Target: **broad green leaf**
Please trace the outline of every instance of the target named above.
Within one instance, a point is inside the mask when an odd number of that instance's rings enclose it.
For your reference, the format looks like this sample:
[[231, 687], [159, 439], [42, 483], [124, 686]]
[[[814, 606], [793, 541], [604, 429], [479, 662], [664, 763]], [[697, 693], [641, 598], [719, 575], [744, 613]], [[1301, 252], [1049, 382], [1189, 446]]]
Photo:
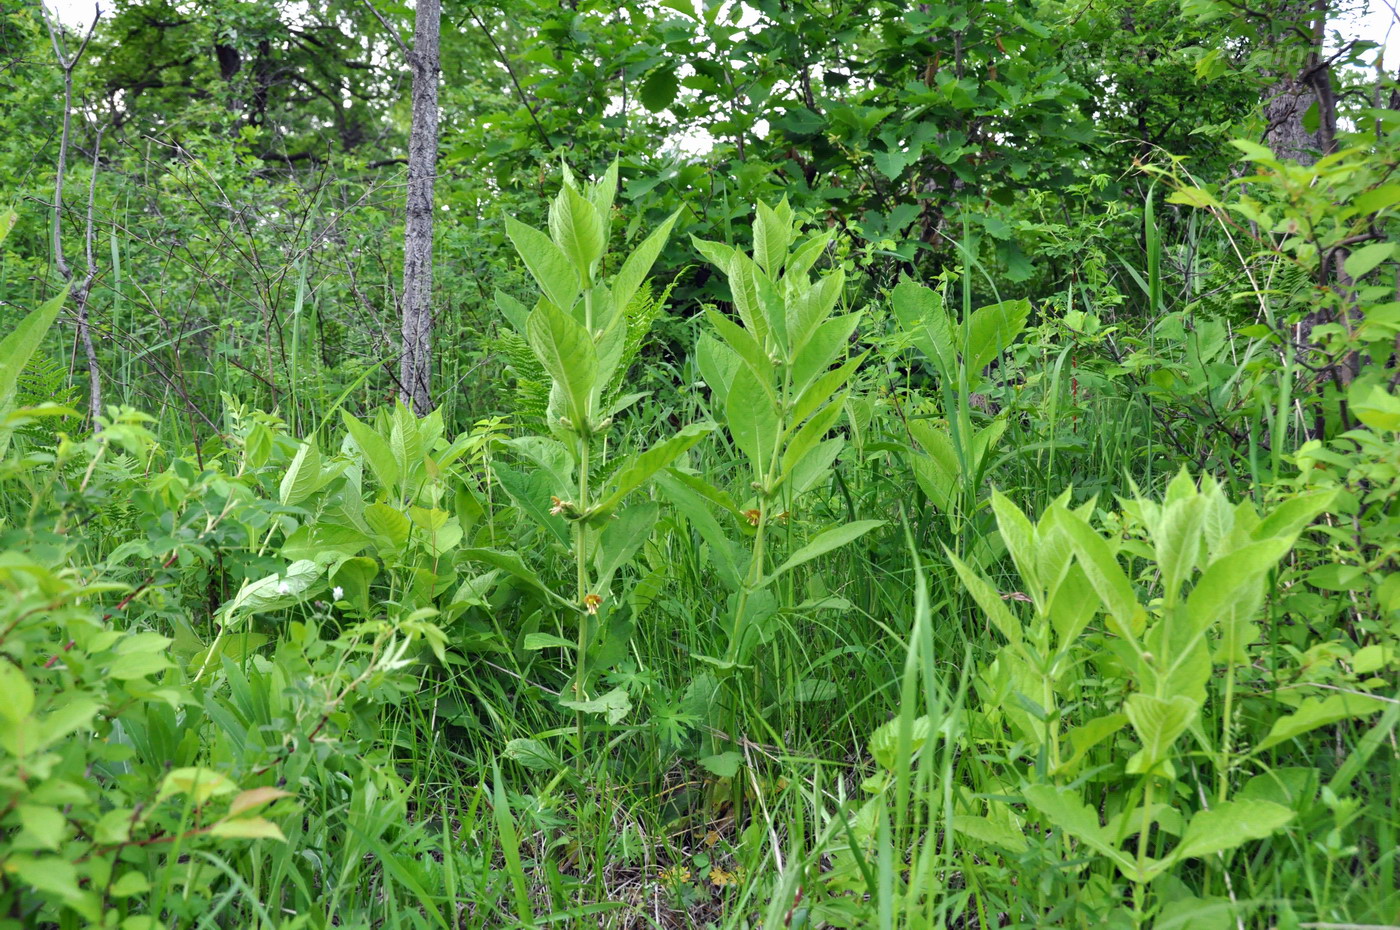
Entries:
[[861, 520], [834, 527], [818, 534], [813, 540], [793, 553], [771, 573], [757, 583], [756, 588], [765, 587], [784, 574], [802, 564], [850, 543], [871, 531], [885, 524], [884, 520]]
[[756, 206], [756, 212], [753, 229], [754, 259], [770, 279], [776, 279], [787, 257], [787, 252], [791, 239], [791, 227], [785, 224], [775, 211], [760, 200]]
[[1323, 512], [1327, 511], [1336, 496], [1334, 489], [1306, 493], [1291, 497], [1273, 509], [1254, 529], [1250, 535], [1257, 540], [1274, 537], [1287, 539], [1290, 543]]
[[380, 485], [388, 492], [392, 492], [397, 486], [399, 478], [399, 469], [388, 443], [374, 430], [342, 409], [342, 419], [351, 437], [364, 456]]
[[185, 767], [171, 770], [164, 778], [157, 800], [163, 800], [177, 794], [189, 794], [197, 805], [201, 805], [216, 796], [232, 794], [239, 790], [237, 785], [226, 776], [215, 770], [199, 767]]
[[552, 513], [555, 485], [548, 476], [536, 468], [518, 471], [500, 462], [496, 462], [490, 467], [500, 486], [520, 510], [549, 532], [561, 544], [567, 546], [571, 544], [570, 533], [567, 523], [561, 516]]
[[[548, 220], [551, 236], [554, 242], [573, 263], [581, 280], [591, 283], [593, 266], [602, 257], [606, 244], [604, 236], [605, 223], [597, 208], [571, 185], [565, 183], [550, 206]], [[567, 303], [560, 308], [568, 309]]]
[[1089, 720], [1067, 732], [1063, 743], [1071, 749], [1069, 757], [1062, 759], [1051, 775], [1073, 774], [1089, 751], [1104, 740], [1120, 731], [1129, 722], [1126, 714], [1114, 713]]
[[638, 98], [647, 110], [654, 113], [664, 110], [674, 102], [679, 88], [679, 80], [675, 69], [667, 64], [653, 70], [643, 81], [638, 91]]
[[592, 428], [588, 418], [591, 412], [590, 397], [597, 380], [598, 362], [594, 342], [584, 327], [546, 300], [532, 312], [527, 322], [528, 340], [538, 359], [562, 393], [566, 407], [564, 412], [572, 421], [575, 429], [581, 431]]
[[[1053, 825], [1114, 862], [1129, 880], [1142, 881], [1147, 877], [1140, 874], [1135, 860], [1117, 847], [1099, 821], [1098, 816], [1080, 797], [1074, 789], [1059, 789], [1047, 784], [1027, 786], [1023, 791], [1026, 800]], [[1149, 871], [1158, 864], [1154, 860], [1147, 859]]]
[[732, 778], [737, 774], [744, 758], [738, 751], [727, 751], [720, 753], [706, 756], [699, 758], [700, 765], [712, 774], [722, 778]]
[[507, 216], [505, 222], [507, 233], [526, 266], [549, 301], [564, 312], [570, 311], [577, 300], [581, 286], [578, 272], [569, 258], [546, 234]]
[[659, 507], [654, 503], [648, 502], [625, 508], [616, 515], [616, 519], [609, 520], [599, 535], [595, 555], [596, 575], [594, 581], [595, 588], [600, 591], [606, 591], [616, 571], [631, 561], [640, 547], [650, 538], [654, 526], [659, 516]]
[[1295, 712], [1276, 720], [1265, 738], [1254, 749], [1255, 753], [1271, 748], [1317, 728], [1339, 722], [1346, 719], [1366, 717], [1385, 709], [1387, 702], [1380, 698], [1362, 694], [1338, 693], [1324, 698], [1311, 698], [1304, 700]]
[[1294, 818], [1294, 812], [1281, 805], [1261, 800], [1235, 800], [1221, 803], [1210, 809], [1198, 812], [1191, 819], [1178, 845], [1167, 858], [1169, 864], [1187, 858], [1200, 858], [1237, 847], [1246, 842], [1263, 839], [1275, 833]]
[[735, 376], [726, 406], [726, 418], [729, 432], [735, 443], [748, 459], [752, 468], [753, 480], [764, 481], [770, 467], [774, 462], [774, 453], [778, 445], [780, 424], [777, 412], [759, 383], [749, 369], [741, 369]]
[[952, 817], [951, 825], [956, 832], [984, 843], [1003, 848], [1018, 853], [1026, 851], [1028, 847], [1024, 834], [1007, 825], [985, 817], [966, 814], [957, 814]]
[[9, 660], [0, 660], [0, 715], [11, 721], [18, 721], [26, 717], [33, 711], [35, 704], [35, 694], [33, 688], [24, 672]]
[[905, 720], [900, 715], [881, 725], [870, 737], [869, 749], [874, 760], [887, 771], [896, 772], [901, 758], [914, 759], [934, 733], [929, 715], [922, 715], [907, 723], [908, 744], [901, 753], [900, 743], [906, 730]]
[[408, 517], [400, 510], [384, 502], [375, 502], [364, 509], [364, 519], [371, 532], [387, 541], [391, 549], [396, 550], [402, 549], [408, 540], [411, 527]]
[[554, 751], [543, 741], [531, 738], [516, 738], [508, 741], [502, 751], [502, 755], [529, 770], [542, 771], [556, 771], [562, 768], [562, 762]]
[[630, 493], [640, 487], [658, 471], [670, 465], [679, 456], [693, 446], [714, 429], [713, 423], [693, 423], [685, 426], [679, 432], [638, 455], [620, 468], [613, 479], [614, 487], [609, 495], [591, 509], [595, 517], [605, 517]]
[[1175, 604], [1183, 584], [1193, 571], [1201, 551], [1202, 520], [1204, 513], [1204, 500], [1197, 495], [1187, 499], [1174, 502], [1163, 507], [1160, 520], [1149, 528], [1152, 535], [1165, 603], [1169, 607]]
[[503, 570], [556, 603], [577, 610], [578, 606], [560, 596], [542, 582], [538, 574], [527, 566], [519, 554], [512, 551], [484, 548], [462, 549], [458, 556], [462, 560], [483, 562]]
[[953, 553], [951, 549], [945, 548], [945, 554], [954, 567], [962, 582], [986, 616], [1012, 646], [1019, 646], [1022, 641], [1021, 623], [1010, 611], [995, 588]]
[[1041, 582], [1037, 576], [1038, 544], [1036, 530], [1024, 513], [1007, 497], [994, 487], [991, 493], [990, 503], [996, 518], [999, 533], [1015, 564], [1033, 599], [1039, 600], [1041, 593], [1039, 589]]
[[1120, 634], [1135, 637], [1140, 634], [1145, 624], [1145, 614], [1127, 577], [1118, 563], [1107, 541], [1091, 528], [1084, 519], [1062, 507], [1056, 507], [1053, 512], [1056, 523], [1065, 534], [1086, 576], [1116, 624]]
[[[854, 373], [866, 357], [867, 353], [862, 353], [837, 368], [833, 369], [818, 377], [799, 392], [791, 407], [791, 422], [800, 423], [820, 407], [827, 399], [832, 397], [845, 387]], [[794, 381], [794, 389], [799, 386]]]
[[[66, 286], [60, 293], [27, 315], [0, 343], [0, 418], [8, 413], [13, 406], [16, 393], [18, 378], [56, 318], [68, 294]], [[11, 432], [10, 427], [0, 426], [0, 456], [8, 449]], [[93, 411], [94, 416], [101, 411]]]
[[619, 311], [625, 311], [649, 273], [658, 255], [668, 239], [671, 230], [679, 215], [678, 211], [665, 220], [628, 256], [612, 279], [613, 298]]
[[300, 560], [291, 563], [282, 573], [275, 573], [244, 585], [231, 601], [224, 612], [230, 624], [237, 614], [248, 615], [291, 606], [308, 598], [319, 584], [326, 566], [322, 561]]
[[289, 506], [296, 506], [310, 496], [320, 486], [320, 455], [314, 441], [302, 442], [279, 486], [279, 497], [282, 504]]
[[732, 591], [737, 591], [741, 585], [736, 554], [738, 547], [726, 534], [711, 512], [705, 497], [681, 481], [673, 469], [656, 477], [657, 486], [678, 511], [688, 520], [708, 546], [717, 577]]
[[23, 830], [21, 836], [29, 842], [24, 844], [30, 848], [39, 848], [47, 850], [57, 850], [67, 834], [67, 821], [61, 811], [55, 807], [29, 804], [20, 804], [17, 809], [18, 817]]
[[561, 706], [580, 713], [604, 715], [608, 723], [614, 725], [622, 721], [633, 707], [626, 689], [616, 688], [596, 698], [582, 701], [578, 701], [561, 698], [559, 702]]
[[1368, 244], [1351, 252], [1344, 262], [1345, 272], [1353, 279], [1360, 279], [1369, 273], [1382, 263], [1391, 259], [1395, 253], [1395, 243], [1386, 241]]
[[256, 817], [221, 820], [209, 828], [209, 835], [223, 838], [246, 839], [270, 839], [286, 843], [285, 837], [277, 825], [263, 818]]
[[978, 380], [983, 370], [1014, 342], [1026, 325], [1030, 311], [1030, 302], [1023, 298], [985, 306], [973, 312], [967, 326], [967, 350], [965, 360], [970, 381]]
[[537, 651], [549, 648], [560, 648], [571, 651], [577, 649], [577, 643], [552, 634], [536, 632], [525, 634], [521, 647], [527, 651]]
[[1176, 695], [1167, 700], [1143, 693], [1129, 695], [1124, 704], [1124, 710], [1142, 745], [1141, 749], [1128, 760], [1126, 771], [1131, 774], [1144, 774], [1153, 772], [1161, 763], [1168, 761], [1173, 744], [1197, 717], [1200, 707], [1198, 702], [1183, 695]]
[[902, 327], [913, 336], [914, 343], [928, 358], [940, 375], [950, 381], [956, 377], [957, 365], [953, 339], [953, 329], [944, 309], [941, 296], [936, 291], [903, 277], [891, 294], [892, 307]]
[[265, 786], [242, 791], [230, 802], [229, 815], [235, 817], [248, 811], [265, 806], [282, 798], [295, 796], [291, 792], [272, 786]]

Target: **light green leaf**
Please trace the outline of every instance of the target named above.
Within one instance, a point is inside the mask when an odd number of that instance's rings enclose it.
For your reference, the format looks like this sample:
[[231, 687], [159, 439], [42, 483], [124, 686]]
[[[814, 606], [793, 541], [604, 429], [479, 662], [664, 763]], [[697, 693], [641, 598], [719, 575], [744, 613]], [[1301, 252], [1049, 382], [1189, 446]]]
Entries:
[[249, 839], [270, 839], [286, 843], [285, 837], [277, 825], [263, 818], [252, 817], [230, 819], [217, 822], [209, 828], [209, 835], [224, 838]]
[[685, 426], [678, 433], [642, 452], [618, 470], [614, 479], [614, 487], [610, 494], [592, 508], [593, 517], [605, 517], [630, 493], [640, 487], [658, 471], [668, 466], [680, 455], [693, 446], [714, 429], [714, 425], [709, 423], [693, 423]]
[[590, 396], [596, 382], [598, 362], [594, 342], [584, 327], [548, 301], [543, 301], [530, 315], [527, 322], [527, 339], [541, 365], [549, 374], [565, 400], [565, 413], [572, 421], [575, 429], [581, 431], [590, 428]]
[[1142, 693], [1129, 695], [1124, 704], [1124, 710], [1142, 745], [1141, 749], [1128, 760], [1126, 771], [1131, 774], [1149, 774], [1162, 762], [1168, 761], [1172, 746], [1197, 716], [1200, 706], [1198, 702], [1183, 695], [1176, 695], [1168, 700]]
[[1168, 864], [1187, 858], [1200, 858], [1237, 847], [1246, 842], [1265, 838], [1275, 833], [1294, 818], [1294, 812], [1281, 805], [1263, 800], [1236, 800], [1221, 803], [1213, 808], [1196, 813], [1189, 822], [1180, 842], [1167, 858]]
[[171, 770], [164, 779], [157, 800], [163, 800], [177, 794], [188, 794], [192, 796], [196, 805], [202, 805], [212, 797], [235, 793], [239, 790], [237, 785], [225, 775], [212, 769], [200, 767], [184, 767]]
[[522, 648], [527, 651], [537, 651], [549, 648], [560, 648], [572, 651], [577, 648], [577, 644], [556, 635], [537, 632], [525, 634], [522, 644]]
[[[1147, 877], [1140, 874], [1136, 862], [1124, 852], [1118, 849], [1100, 823], [1097, 815], [1072, 788], [1060, 790], [1049, 784], [1027, 786], [1023, 791], [1026, 800], [1052, 824], [1114, 862], [1129, 880], [1142, 881]], [[1149, 871], [1157, 865], [1156, 860], [1148, 859]]]
[[28, 716], [33, 710], [35, 703], [35, 696], [33, 688], [24, 672], [10, 661], [0, 658], [0, 715], [11, 721], [18, 721]]
[[1362, 278], [1382, 263], [1388, 261], [1394, 256], [1395, 244], [1387, 241], [1368, 244], [1351, 252], [1344, 262], [1344, 267], [1347, 274], [1354, 280]]
[[1145, 623], [1145, 614], [1127, 577], [1118, 563], [1107, 541], [1096, 532], [1080, 517], [1066, 508], [1057, 506], [1052, 511], [1056, 523], [1065, 534], [1086, 576], [1108, 610], [1121, 635], [1135, 637], [1140, 634]]
[[387, 492], [391, 492], [397, 485], [400, 476], [398, 465], [388, 444], [377, 432], [342, 409], [342, 419], [352, 439], [363, 455], [380, 484]]
[[1010, 611], [994, 587], [954, 554], [951, 549], [945, 548], [945, 554], [952, 564], [964, 585], [987, 617], [1012, 646], [1019, 646], [1022, 641], [1021, 623]]
[[[0, 415], [8, 414], [13, 405], [19, 376], [56, 318], [68, 294], [66, 286], [60, 293], [27, 315], [0, 343]], [[10, 427], [0, 427], [0, 456], [8, 449], [11, 432]]]
[[678, 210], [665, 220], [628, 256], [612, 279], [613, 296], [618, 310], [625, 310], [646, 278], [666, 241], [679, 214]]
[[[554, 242], [573, 263], [581, 280], [591, 281], [593, 265], [601, 258], [605, 248], [604, 218], [593, 204], [579, 193], [573, 185], [565, 184], [550, 206], [548, 219], [551, 236]], [[570, 305], [561, 305], [565, 310]]]
[[549, 301], [566, 313], [572, 309], [579, 295], [581, 286], [578, 272], [569, 258], [546, 234], [510, 217], [505, 218], [507, 233], [526, 266]]
[[820, 556], [846, 545], [873, 530], [886, 524], [884, 520], [860, 520], [829, 529], [819, 534], [810, 542], [796, 551], [770, 574], [757, 583], [756, 589], [764, 587], [794, 568]]
[[502, 755], [527, 769], [534, 771], [556, 771], [562, 768], [562, 763], [557, 754], [543, 741], [531, 738], [516, 738], [508, 741], [503, 748]]
[[722, 778], [733, 778], [738, 772], [743, 760], [742, 755], [736, 751], [728, 751], [699, 758], [700, 765], [712, 774]]
[[366, 524], [371, 531], [386, 540], [394, 550], [401, 549], [408, 541], [411, 525], [407, 516], [397, 508], [382, 502], [377, 502], [365, 507], [364, 516]]
[[1311, 698], [1304, 701], [1295, 712], [1276, 720], [1266, 737], [1252, 752], [1257, 753], [1289, 740], [1317, 728], [1352, 718], [1366, 717], [1385, 709], [1386, 702], [1380, 698], [1362, 694], [1338, 693], [1325, 698]]
[[953, 815], [951, 825], [956, 832], [982, 842], [1019, 853], [1025, 851], [1028, 847], [1024, 834], [1015, 830], [1008, 825], [994, 821], [986, 817], [964, 814]]
[[1030, 301], [1023, 298], [985, 306], [973, 312], [968, 323], [966, 365], [970, 381], [978, 381], [983, 370], [1014, 342], [1024, 328], [1030, 313]]
[[313, 440], [302, 443], [284, 475], [279, 488], [279, 499], [282, 504], [288, 506], [296, 506], [306, 499], [320, 486], [320, 454]]
[[617, 724], [630, 712], [632, 705], [627, 692], [620, 687], [593, 699], [581, 701], [563, 699], [559, 701], [560, 705], [568, 709], [587, 714], [603, 714], [609, 724]]

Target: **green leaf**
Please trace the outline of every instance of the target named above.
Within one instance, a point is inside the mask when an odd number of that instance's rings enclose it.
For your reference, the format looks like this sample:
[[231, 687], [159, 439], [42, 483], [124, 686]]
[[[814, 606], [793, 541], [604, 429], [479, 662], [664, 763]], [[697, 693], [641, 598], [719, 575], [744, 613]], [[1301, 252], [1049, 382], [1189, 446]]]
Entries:
[[1193, 207], [1209, 209], [1219, 207], [1219, 201], [1208, 192], [1200, 188], [1192, 186], [1187, 186], [1174, 191], [1166, 197], [1166, 203], [1179, 204]]
[[551, 513], [553, 482], [536, 467], [521, 473], [499, 462], [494, 462], [491, 469], [501, 487], [520, 510], [549, 532], [561, 544], [567, 546], [571, 544], [570, 533], [566, 521], [560, 516]]
[[616, 519], [609, 520], [599, 536], [595, 555], [596, 573], [594, 584], [597, 591], [606, 591], [617, 570], [630, 562], [642, 545], [650, 538], [661, 509], [655, 503], [647, 502], [626, 508], [617, 514]]
[[200, 767], [184, 767], [171, 770], [164, 778], [157, 800], [163, 800], [177, 794], [187, 794], [193, 797], [195, 805], [201, 805], [216, 796], [236, 793], [239, 789], [237, 785], [226, 776], [212, 769]]
[[27, 848], [38, 848], [57, 851], [67, 832], [67, 822], [61, 811], [54, 807], [29, 804], [20, 804], [17, 809], [20, 822], [27, 839], [33, 844]]
[[901, 280], [891, 293], [892, 308], [902, 327], [913, 336], [914, 343], [925, 355], [944, 378], [951, 380], [956, 376], [957, 363], [953, 343], [952, 325], [944, 311], [942, 297], [937, 292], [906, 277]]
[[964, 814], [956, 814], [951, 821], [952, 828], [958, 833], [988, 844], [1000, 847], [1018, 853], [1026, 851], [1028, 847], [1024, 834], [1003, 823], [998, 822], [986, 817]]
[[[56, 318], [68, 294], [66, 286], [63, 291], [26, 316], [0, 343], [0, 416], [7, 414], [13, 406], [19, 376]], [[0, 426], [0, 455], [4, 454], [9, 444], [11, 428]], [[101, 411], [93, 411], [94, 416]]]
[[1030, 311], [1030, 301], [1023, 298], [985, 306], [975, 311], [968, 322], [966, 365], [970, 379], [978, 379], [984, 369], [1015, 341], [1025, 327]]
[[1282, 717], [1275, 721], [1269, 732], [1252, 752], [1258, 753], [1317, 728], [1335, 723], [1345, 719], [1366, 717], [1385, 709], [1387, 703], [1380, 698], [1362, 694], [1338, 693], [1325, 698], [1306, 699], [1294, 713]]
[[537, 651], [549, 648], [560, 648], [572, 651], [577, 648], [577, 643], [552, 634], [533, 632], [525, 635], [522, 642], [522, 648], [527, 651]]
[[516, 738], [508, 741], [502, 751], [502, 755], [529, 770], [538, 771], [556, 771], [562, 768], [562, 763], [557, 754], [543, 741], [531, 738]]
[[1115, 557], [1107, 541], [1092, 529], [1082, 518], [1065, 508], [1057, 506], [1052, 512], [1056, 523], [1064, 532], [1086, 576], [1116, 623], [1120, 635], [1138, 636], [1145, 623], [1145, 613], [1141, 607], [1131, 584]]
[[675, 69], [669, 66], [663, 66], [652, 71], [643, 82], [638, 92], [638, 98], [649, 111], [655, 113], [665, 109], [673, 103], [678, 93], [679, 82]]
[[1131, 774], [1144, 774], [1153, 772], [1161, 763], [1168, 761], [1172, 745], [1197, 717], [1200, 707], [1198, 702], [1183, 695], [1176, 695], [1167, 700], [1143, 693], [1129, 695], [1124, 704], [1124, 710], [1142, 745], [1141, 749], [1128, 760], [1126, 771]]
[[468, 561], [483, 562], [505, 571], [556, 603], [575, 609], [576, 605], [561, 597], [543, 583], [538, 574], [527, 566], [517, 552], [485, 548], [463, 549], [458, 556]]
[[1092, 748], [1119, 731], [1128, 723], [1128, 718], [1125, 714], [1113, 713], [1089, 720], [1066, 733], [1064, 743], [1073, 749], [1068, 758], [1064, 758], [1051, 774], [1053, 775], [1072, 774]]
[[580, 713], [604, 715], [609, 724], [617, 724], [631, 711], [632, 705], [626, 689], [618, 688], [593, 699], [581, 701], [562, 699], [559, 702], [561, 706]]
[[352, 439], [360, 450], [382, 488], [391, 493], [399, 481], [399, 469], [387, 442], [374, 430], [342, 409], [342, 419]]
[[613, 479], [614, 487], [611, 493], [590, 510], [594, 517], [605, 517], [630, 493], [638, 488], [660, 470], [668, 466], [679, 456], [693, 446], [714, 429], [714, 425], [709, 423], [693, 423], [685, 426], [679, 432], [638, 455], [620, 468]]
[[627, 257], [611, 281], [614, 300], [619, 311], [625, 311], [649, 273], [657, 257], [668, 238], [671, 230], [680, 214], [678, 210], [665, 220]]
[[270, 839], [286, 843], [285, 837], [277, 825], [263, 818], [252, 817], [230, 819], [217, 822], [209, 828], [209, 835], [224, 838], [249, 839]]
[[546, 300], [529, 315], [527, 326], [527, 338], [539, 361], [562, 392], [565, 402], [565, 413], [572, 421], [575, 430], [582, 431], [592, 428], [588, 418], [590, 414], [590, 396], [596, 382], [598, 361], [593, 340], [582, 325]]
[[[593, 265], [601, 258], [606, 246], [604, 218], [593, 204], [582, 196], [572, 185], [565, 184], [550, 207], [548, 220], [552, 240], [573, 263], [581, 280], [591, 282]], [[561, 305], [564, 310], [569, 305]]]
[[0, 659], [0, 715], [12, 722], [16, 722], [28, 716], [32, 712], [35, 705], [35, 696], [33, 688], [23, 671], [7, 659]]
[[396, 550], [402, 549], [408, 541], [411, 525], [406, 515], [397, 508], [382, 502], [377, 502], [365, 507], [364, 516], [366, 524], [373, 533], [387, 541], [391, 549]]
[[1293, 819], [1295, 812], [1283, 806], [1266, 800], [1245, 800], [1224, 801], [1213, 808], [1196, 813], [1189, 822], [1179, 844], [1167, 858], [1168, 864], [1187, 858], [1200, 858], [1238, 847], [1246, 842], [1267, 838]]
[[1022, 641], [1021, 622], [1011, 613], [995, 588], [945, 546], [945, 554], [954, 567], [962, 582], [987, 617], [1012, 646], [1019, 646]]
[[289, 606], [306, 599], [320, 580], [325, 567], [325, 563], [308, 560], [299, 560], [291, 563], [283, 572], [269, 575], [243, 586], [228, 605], [225, 614], [230, 623], [237, 614], [249, 615]]
[[[906, 722], [904, 716], [897, 716], [883, 724], [870, 736], [869, 747], [872, 758], [887, 771], [896, 772], [901, 760], [913, 760], [934, 733], [929, 715], [923, 715]], [[907, 725], [908, 743], [902, 751], [899, 746], [906, 732]]]
[[1382, 263], [1390, 259], [1394, 254], [1395, 246], [1394, 242], [1379, 242], [1366, 245], [1351, 252], [1344, 262], [1344, 267], [1347, 274], [1354, 280], [1362, 278]]
[[296, 506], [306, 499], [320, 486], [320, 454], [313, 440], [302, 443], [284, 475], [279, 488], [279, 499], [283, 505]]
[[[1057, 790], [1053, 785], [1041, 784], [1026, 787], [1023, 791], [1026, 800], [1044, 816], [1050, 823], [1114, 862], [1127, 878], [1136, 881], [1146, 880], [1139, 872], [1136, 862], [1124, 852], [1116, 848], [1108, 833], [1099, 822], [1097, 814], [1082, 800], [1074, 789]], [[1154, 860], [1148, 859], [1149, 869], [1157, 864]]]
[[765, 587], [784, 574], [802, 564], [850, 543], [869, 532], [885, 524], [884, 520], [860, 520], [829, 529], [819, 534], [809, 543], [796, 551], [771, 573], [758, 582], [756, 588]]
[[578, 272], [569, 258], [546, 234], [510, 217], [506, 217], [505, 224], [509, 236], [526, 266], [549, 301], [566, 313], [573, 307], [579, 295], [581, 286]]
[[738, 772], [743, 760], [742, 755], [736, 751], [727, 751], [722, 753], [701, 757], [699, 761], [702, 767], [712, 774], [722, 778], [733, 778]]

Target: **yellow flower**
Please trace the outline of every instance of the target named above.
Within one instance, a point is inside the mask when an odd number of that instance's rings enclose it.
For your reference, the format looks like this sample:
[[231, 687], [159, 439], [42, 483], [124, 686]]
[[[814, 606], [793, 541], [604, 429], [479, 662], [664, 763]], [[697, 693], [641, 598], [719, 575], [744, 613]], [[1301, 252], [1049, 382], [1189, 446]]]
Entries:
[[692, 875], [690, 870], [680, 865], [674, 865], [658, 871], [658, 878], [663, 885], [673, 888], [690, 882]]
[[594, 593], [590, 593], [584, 597], [583, 604], [589, 615], [596, 615], [603, 599], [601, 595]]

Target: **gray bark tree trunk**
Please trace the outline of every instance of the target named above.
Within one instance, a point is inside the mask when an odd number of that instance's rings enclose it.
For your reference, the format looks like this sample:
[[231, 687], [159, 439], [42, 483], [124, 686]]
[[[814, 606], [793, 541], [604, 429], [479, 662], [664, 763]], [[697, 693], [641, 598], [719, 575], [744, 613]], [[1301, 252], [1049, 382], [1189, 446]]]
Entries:
[[[1295, 160], [1302, 164], [1312, 164], [1320, 154], [1327, 154], [1335, 149], [1336, 101], [1333, 93], [1331, 68], [1325, 57], [1324, 41], [1330, 0], [1286, 0], [1280, 6], [1274, 38], [1274, 50], [1280, 65], [1276, 70], [1277, 78], [1267, 93], [1264, 109], [1267, 125], [1264, 141], [1279, 158]], [[1317, 127], [1310, 132], [1305, 125], [1305, 116], [1315, 105], [1317, 109]]]
[[417, 0], [413, 46], [407, 57], [412, 71], [412, 121], [409, 141], [402, 313], [402, 353], [400, 363], [401, 398], [420, 417], [431, 411], [434, 186], [439, 133], [438, 82], [440, 71], [439, 43], [441, 0]]

